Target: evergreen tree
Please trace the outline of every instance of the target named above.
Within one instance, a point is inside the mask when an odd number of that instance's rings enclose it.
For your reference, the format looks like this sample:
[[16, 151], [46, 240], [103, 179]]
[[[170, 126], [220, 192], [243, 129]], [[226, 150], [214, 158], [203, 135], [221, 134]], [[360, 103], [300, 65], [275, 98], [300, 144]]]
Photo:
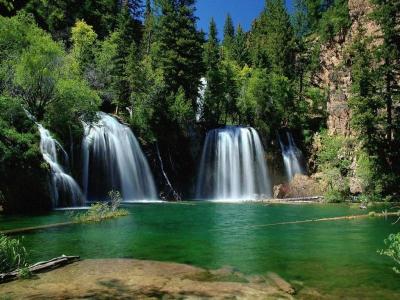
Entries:
[[[400, 134], [398, 127], [400, 117], [399, 112], [395, 113], [394, 108], [400, 104], [400, 88], [397, 80], [400, 73], [400, 45], [399, 41], [400, 31], [398, 17], [399, 19], [400, 1], [380, 0], [372, 0], [376, 7], [372, 15], [373, 19], [379, 24], [382, 32], [382, 43], [376, 48], [375, 53], [376, 58], [379, 65], [378, 72], [378, 78], [381, 78], [380, 84], [377, 90], [385, 102], [386, 108], [386, 133], [387, 145], [392, 151], [395, 149], [394, 145], [395, 135], [398, 142]], [[393, 154], [398, 158], [398, 152]], [[397, 150], [399, 145], [398, 143]]]
[[233, 59], [237, 62], [240, 67], [244, 67], [245, 64], [250, 64], [250, 60], [248, 47], [247, 43], [248, 41], [246, 33], [243, 30], [240, 24], [239, 24], [236, 31], [236, 35], [232, 46], [232, 59]]
[[222, 115], [222, 111], [224, 107], [223, 98], [224, 100], [224, 84], [222, 75], [220, 69], [220, 54], [219, 43], [217, 35], [218, 35], [214, 19], [212, 19], [210, 23], [209, 34], [208, 40], [204, 47], [204, 59], [206, 70], [206, 76], [207, 84], [204, 97], [203, 113], [203, 117], [206, 122], [212, 125], [217, 125], [220, 121]]
[[191, 102], [192, 110], [192, 117], [194, 120], [196, 108], [196, 101], [198, 93], [198, 87], [200, 83], [200, 78], [203, 71], [202, 56], [202, 45], [203, 39], [200, 33], [196, 29], [196, 18], [194, 14], [194, 0], [165, 0], [161, 2], [161, 14], [157, 28], [157, 55], [158, 65], [162, 70], [166, 84], [166, 95], [176, 95], [182, 87], [186, 99]]
[[265, 14], [266, 16], [265, 26], [266, 44], [266, 55], [272, 71], [289, 77], [293, 76], [294, 50], [294, 37], [293, 30], [288, 13], [287, 12], [283, 0], [268, 0], [266, 6]]
[[224, 26], [223, 39], [223, 45], [224, 55], [226, 55], [226, 57], [230, 57], [234, 41], [235, 35], [235, 31], [233, 21], [229, 13], [226, 18]]

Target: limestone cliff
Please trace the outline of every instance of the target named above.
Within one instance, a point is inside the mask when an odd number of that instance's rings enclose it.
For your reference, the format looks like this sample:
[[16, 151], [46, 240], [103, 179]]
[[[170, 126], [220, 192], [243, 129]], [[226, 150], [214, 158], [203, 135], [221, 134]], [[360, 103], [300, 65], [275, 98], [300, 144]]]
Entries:
[[328, 116], [327, 125], [330, 134], [340, 134], [346, 136], [352, 135], [350, 123], [351, 112], [348, 105], [348, 100], [350, 96], [351, 84], [351, 68], [350, 63], [347, 59], [347, 49], [353, 42], [361, 26], [367, 36], [374, 36], [379, 32], [379, 28], [376, 23], [372, 21], [369, 15], [373, 9], [368, 0], [349, 0], [348, 3], [351, 22], [351, 27], [337, 36], [330, 42], [321, 46], [320, 57], [320, 64], [321, 68], [314, 78], [314, 83], [328, 92], [327, 107]]

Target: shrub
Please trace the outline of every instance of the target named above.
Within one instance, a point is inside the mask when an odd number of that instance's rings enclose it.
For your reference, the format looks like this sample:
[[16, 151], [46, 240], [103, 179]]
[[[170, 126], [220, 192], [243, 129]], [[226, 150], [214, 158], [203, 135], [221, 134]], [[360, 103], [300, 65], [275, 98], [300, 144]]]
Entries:
[[378, 251], [381, 255], [384, 255], [389, 257], [393, 260], [394, 260], [397, 266], [393, 266], [393, 271], [397, 273], [398, 274], [400, 274], [400, 268], [399, 270], [400, 262], [400, 232], [396, 234], [390, 234], [388, 238], [384, 240], [385, 245], [389, 247], [386, 249]]
[[127, 210], [119, 208], [120, 204], [122, 200], [120, 193], [117, 191], [109, 191], [110, 200], [111, 200], [110, 204], [106, 203], [102, 203], [100, 202], [92, 204], [90, 208], [84, 213], [72, 214], [70, 215], [75, 222], [80, 223], [85, 223], [100, 222], [104, 220], [118, 217], [125, 216], [129, 214]]
[[0, 272], [4, 273], [13, 271], [22, 267], [26, 267], [27, 256], [27, 252], [25, 248], [20, 241], [21, 240], [13, 239], [3, 235], [0, 235]]
[[18, 278], [23, 279], [28, 279], [32, 278], [33, 274], [32, 273], [28, 267], [23, 267], [18, 270]]

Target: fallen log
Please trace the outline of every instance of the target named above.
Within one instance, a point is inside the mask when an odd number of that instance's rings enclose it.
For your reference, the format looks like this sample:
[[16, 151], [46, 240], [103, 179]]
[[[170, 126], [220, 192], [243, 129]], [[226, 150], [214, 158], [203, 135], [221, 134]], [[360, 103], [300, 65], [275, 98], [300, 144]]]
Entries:
[[292, 202], [320, 202], [322, 201], [324, 197], [322, 196], [306, 196], [308, 197], [304, 197], [286, 198], [282, 198], [266, 199], [262, 200], [262, 202], [267, 203]]
[[[350, 220], [367, 218], [380, 217], [391, 217], [395, 216], [400, 218], [400, 211], [396, 212], [385, 212], [379, 213], [371, 212], [368, 214], [353, 215], [347, 216], [331, 217], [325, 218], [311, 219], [292, 221], [281, 222], [275, 223], [263, 224], [249, 225], [245, 226], [233, 227], [230, 229], [249, 228], [253, 228], [270, 227], [284, 225], [289, 225], [306, 223], [321, 222], [329, 222], [345, 220]], [[225, 230], [227, 229], [215, 229], [211, 231], [218, 231]]]
[[[62, 256], [51, 259], [51, 260], [39, 262], [27, 267], [30, 272], [34, 274], [37, 273], [43, 272], [55, 269], [63, 266], [77, 261], [80, 260], [80, 256], [68, 256], [62, 255]], [[19, 270], [16, 270], [11, 272], [7, 273], [0, 274], [0, 284], [3, 283], [11, 281], [17, 279], [19, 275]]]
[[19, 233], [27, 232], [37, 230], [50, 228], [55, 227], [67, 226], [68, 225], [74, 224], [76, 223], [71, 221], [69, 222], [58, 223], [52, 224], [42, 225], [30, 227], [20, 228], [12, 229], [8, 230], [4, 230], [0, 231], [0, 234], [4, 234], [9, 235]]

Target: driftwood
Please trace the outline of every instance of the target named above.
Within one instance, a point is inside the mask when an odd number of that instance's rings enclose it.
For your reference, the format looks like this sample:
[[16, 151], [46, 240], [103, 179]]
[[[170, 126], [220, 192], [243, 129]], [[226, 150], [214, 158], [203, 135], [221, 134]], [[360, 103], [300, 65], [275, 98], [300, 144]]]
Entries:
[[74, 224], [75, 223], [71, 221], [69, 222], [57, 223], [53, 224], [43, 225], [28, 227], [12, 229], [8, 230], [4, 230], [0, 231], [0, 234], [7, 234], [7, 235], [19, 233], [32, 231], [41, 229], [45, 229], [55, 227], [67, 226], [68, 225]]
[[[38, 273], [47, 271], [55, 269], [71, 263], [79, 260], [81, 258], [78, 256], [68, 256], [62, 255], [62, 256], [46, 261], [39, 262], [28, 267], [27, 267], [30, 272], [33, 273]], [[3, 283], [14, 280], [18, 278], [19, 272], [20, 271], [16, 270], [11, 272], [7, 273], [0, 274], [0, 283]]]

